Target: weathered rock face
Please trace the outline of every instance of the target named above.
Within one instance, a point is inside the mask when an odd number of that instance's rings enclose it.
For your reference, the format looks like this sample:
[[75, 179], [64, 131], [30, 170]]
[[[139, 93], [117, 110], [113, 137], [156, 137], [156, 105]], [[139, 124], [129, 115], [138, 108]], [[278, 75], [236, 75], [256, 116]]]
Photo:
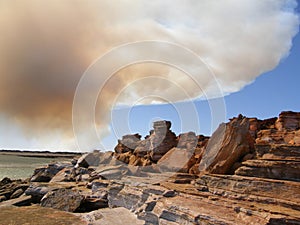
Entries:
[[57, 190], [48, 192], [42, 199], [41, 202], [41, 206], [46, 207], [57, 209], [64, 211], [73, 212], [79, 207], [84, 198], [83, 197], [78, 191], [75, 191], [67, 189], [59, 189]]
[[127, 135], [123, 136], [122, 140], [118, 140], [118, 144], [115, 148], [115, 155], [116, 159], [127, 164], [135, 166], [148, 166], [156, 162], [165, 154], [172, 148], [177, 145], [177, 138], [175, 134], [170, 130], [171, 122], [167, 121], [158, 121], [153, 123], [154, 130], [150, 131], [150, 135], [144, 140], [140, 140], [141, 136], [137, 134], [131, 135]]
[[273, 117], [275, 118], [264, 119], [266, 120], [260, 120], [256, 118], [249, 118], [249, 132], [254, 139], [258, 138], [257, 137], [257, 133], [261, 130], [265, 130], [274, 129], [275, 127], [275, 123], [277, 119], [277, 117]]
[[268, 178], [281, 180], [285, 180], [300, 181], [300, 146], [278, 145], [255, 145], [255, 159], [247, 160], [242, 163], [242, 166], [235, 171], [236, 175], [248, 176], [257, 177]]
[[122, 140], [118, 140], [118, 143], [114, 150], [115, 150], [116, 153], [120, 153], [133, 152], [134, 150], [139, 144], [141, 137], [141, 135], [137, 134], [133, 134], [135, 135], [126, 135], [122, 137]]
[[[241, 116], [235, 118], [225, 125], [221, 125], [211, 138], [207, 147], [199, 168], [200, 172], [205, 171], [210, 173], [227, 174], [232, 174], [235, 170], [237, 175], [252, 176], [277, 179], [299, 180], [298, 170], [299, 164], [297, 157], [293, 157], [297, 148], [290, 147], [300, 145], [300, 133], [299, 126], [300, 120], [299, 113], [289, 112], [282, 112], [278, 118], [274, 118], [263, 120], [259, 120], [255, 118], [244, 118]], [[273, 147], [278, 145], [285, 146], [286, 151], [277, 151], [282, 147]], [[267, 152], [261, 152], [263, 148]], [[287, 162], [282, 162], [283, 159]]]
[[[296, 112], [286, 111], [288, 112], [281, 112], [277, 120], [267, 121], [269, 122], [270, 126], [266, 127], [261, 126], [259, 132], [258, 130], [256, 142], [258, 144], [281, 144], [300, 145], [300, 113]], [[272, 126], [270, 123], [273, 122]]]
[[237, 175], [247, 176], [258, 177], [276, 179], [291, 180], [296, 181], [300, 181], [300, 163], [298, 162], [293, 162], [286, 160], [275, 161], [273, 160], [248, 160], [244, 162], [243, 162], [241, 167], [235, 171], [236, 176]]
[[53, 188], [46, 186], [48, 185], [43, 185], [31, 184], [27, 190], [25, 192], [26, 195], [31, 196], [32, 200], [32, 202], [37, 203], [41, 202], [40, 201], [43, 197], [45, 195], [51, 190], [53, 189]]
[[[198, 167], [209, 138], [202, 135], [198, 136], [193, 132], [184, 133], [179, 135], [178, 137], [170, 130], [171, 126], [171, 122], [167, 121], [158, 121], [153, 123], [154, 130], [150, 130], [150, 135], [147, 136], [145, 140], [140, 140], [140, 135], [136, 134], [123, 136], [122, 140], [118, 140], [118, 144], [115, 148], [115, 155], [116, 159], [126, 164], [134, 166], [149, 166], [157, 163], [159, 164], [164, 161], [160, 169], [172, 171], [179, 170], [192, 173], [192, 174], [199, 173]], [[183, 165], [175, 165], [176, 160], [181, 162], [186, 161]], [[176, 146], [177, 150], [181, 149], [184, 151], [179, 151], [173, 150]], [[166, 163], [172, 163], [168, 166]], [[126, 147], [124, 143], [128, 143]], [[178, 168], [181, 166], [186, 168]]]
[[190, 168], [194, 165], [196, 160], [193, 156], [193, 151], [191, 150], [179, 148], [173, 148], [165, 154], [158, 162], [159, 167], [161, 171], [176, 172], [181, 172], [188, 173]]
[[169, 121], [156, 121], [158, 122], [154, 122], [153, 127], [154, 127], [154, 131], [146, 141], [145, 147], [150, 147], [146, 150], [147, 149], [139, 149], [136, 154], [140, 154], [139, 151], [141, 152], [145, 152], [147, 151], [149, 156], [150, 156], [151, 161], [156, 162], [165, 154], [166, 154], [169, 150], [177, 145], [177, 139], [175, 134], [170, 130], [171, 124]]
[[59, 171], [50, 181], [50, 183], [60, 182], [77, 181], [87, 181], [89, 178], [89, 173], [90, 175], [93, 171], [92, 167], [88, 169], [83, 167], [76, 167], [78, 168], [72, 167], [68, 167]]
[[51, 180], [59, 171], [66, 167], [71, 166], [70, 164], [59, 163], [56, 163], [52, 164], [48, 164], [47, 166], [35, 169], [34, 173], [30, 180], [32, 182], [47, 182]]
[[[238, 175], [285, 180], [300, 181], [300, 175], [299, 171], [300, 165], [300, 157], [299, 153], [300, 145], [300, 114], [295, 112], [282, 112], [279, 117], [265, 120], [252, 119], [252, 131], [255, 131], [255, 139], [254, 156], [243, 161], [239, 168], [234, 173]], [[250, 133], [251, 131], [251, 125], [250, 127]]]
[[266, 144], [268, 145], [255, 145], [255, 149], [256, 159], [271, 160], [276, 160], [280, 161], [281, 160], [296, 161], [300, 161], [300, 146], [292, 145], [272, 145]]
[[300, 127], [300, 113], [296, 112], [287, 111], [285, 112], [280, 113], [279, 118], [276, 120], [275, 125], [276, 129], [280, 131], [285, 130], [298, 130]]
[[240, 116], [237, 118], [235, 118], [230, 122], [226, 124], [221, 124], [215, 132], [210, 139], [199, 166], [199, 171], [204, 171], [210, 173], [222, 174], [226, 174], [230, 173], [235, 163], [239, 162], [246, 154], [250, 152], [253, 144], [253, 140], [249, 132], [249, 119]]
[[96, 150], [93, 152], [85, 154], [78, 159], [76, 164], [75, 167], [83, 167], [87, 168], [90, 166], [98, 166], [101, 164], [110, 164], [113, 159], [113, 152], [101, 152]]
[[198, 138], [198, 142], [196, 148], [194, 149], [194, 153], [190, 160], [189, 165], [191, 165], [191, 167], [189, 169], [189, 173], [192, 174], [198, 174], [200, 173], [199, 168], [200, 163], [202, 159], [203, 155], [208, 143], [209, 139], [210, 138], [202, 135], [199, 135]]
[[271, 129], [267, 130], [262, 130], [258, 132], [256, 142], [258, 144], [263, 144], [261, 145], [268, 144], [284, 144], [299, 145], [300, 143], [300, 134], [299, 130], [295, 131], [291, 131], [283, 130], [280, 131], [275, 129]]
[[187, 132], [189, 133], [184, 133], [179, 135], [178, 137], [178, 141], [177, 148], [181, 148], [195, 151], [194, 150], [197, 146], [198, 142], [198, 138], [194, 132]]

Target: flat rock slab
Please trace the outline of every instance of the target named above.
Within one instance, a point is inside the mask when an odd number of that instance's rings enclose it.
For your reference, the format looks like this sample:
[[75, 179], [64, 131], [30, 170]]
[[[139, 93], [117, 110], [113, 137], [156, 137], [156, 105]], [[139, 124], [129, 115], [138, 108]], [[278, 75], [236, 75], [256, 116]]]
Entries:
[[120, 207], [121, 208], [114, 208], [110, 209], [110, 208], [101, 209], [88, 213], [81, 214], [81, 218], [89, 222], [89, 224], [94, 225], [113, 225], [111, 224], [118, 225], [130, 224], [139, 225], [143, 225], [146, 221], [138, 220], [136, 216], [128, 210]]
[[28, 224], [33, 225], [64, 225], [68, 224], [77, 225], [87, 225], [88, 223], [82, 219], [77, 216], [70, 213], [49, 208], [40, 207], [36, 205], [37, 206], [15, 207], [2, 207], [0, 211], [0, 224], [7, 225], [9, 224], [20, 225]]
[[[21, 197], [5, 201], [0, 203], [0, 208], [1, 208], [0, 212], [2, 209], [2, 207], [13, 206], [20, 206], [29, 205], [31, 202], [31, 196], [19, 196]], [[0, 220], [1, 222], [1, 218]]]

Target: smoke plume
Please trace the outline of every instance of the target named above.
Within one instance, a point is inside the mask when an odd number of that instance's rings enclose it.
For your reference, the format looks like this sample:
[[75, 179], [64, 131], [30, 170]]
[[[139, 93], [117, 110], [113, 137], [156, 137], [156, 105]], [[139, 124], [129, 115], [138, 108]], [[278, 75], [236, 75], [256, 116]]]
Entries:
[[[282, 58], [287, 56], [292, 45], [292, 39], [298, 31], [299, 17], [294, 11], [297, 6], [296, 0], [246, 0], [242, 2], [238, 0], [215, 1], [207, 0], [167, 0], [163, 1], [157, 0], [125, 0], [121, 1], [99, 0], [71, 0], [26, 0], [1, 0], [0, 5], [0, 132], [0, 147], [19, 147], [10, 142], [9, 135], [17, 135], [29, 141], [23, 143], [30, 145], [23, 147], [34, 148], [42, 146], [55, 148], [55, 143], [59, 143], [56, 148], [74, 148], [72, 128], [72, 103], [76, 87], [83, 73], [94, 60], [116, 46], [130, 42], [148, 40], [158, 40], [176, 43], [192, 50], [206, 62], [214, 73], [222, 89], [224, 95], [238, 91], [246, 85], [254, 81], [257, 76], [276, 67]], [[161, 94], [173, 102], [188, 100], [175, 86], [181, 85], [189, 87], [188, 94], [191, 98], [202, 98], [205, 91], [206, 97], [216, 97], [210, 80], [203, 80], [204, 91], [195, 87], [191, 79], [182, 72], [169, 66], [153, 63], [145, 63], [127, 67], [114, 74], [101, 91], [96, 108], [96, 116], [99, 129], [105, 131], [110, 121], [109, 112], [116, 104], [131, 105], [147, 93]], [[144, 78], [158, 76], [163, 77], [153, 84]], [[151, 101], [142, 102], [143, 104], [162, 103], [160, 99], [154, 97]], [[166, 81], [170, 81], [170, 85], [166, 89]]]

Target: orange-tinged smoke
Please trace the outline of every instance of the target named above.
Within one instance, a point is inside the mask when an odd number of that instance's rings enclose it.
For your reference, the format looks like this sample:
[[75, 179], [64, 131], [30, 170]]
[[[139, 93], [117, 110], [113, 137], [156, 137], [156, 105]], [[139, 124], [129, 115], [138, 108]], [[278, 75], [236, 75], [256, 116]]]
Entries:
[[[0, 147], [18, 147], [22, 145], [14, 145], [8, 136], [17, 134], [26, 137], [25, 139], [42, 141], [27, 141], [25, 148], [36, 148], [40, 146], [50, 146], [55, 148], [56, 141], [60, 143], [57, 148], [74, 148], [75, 144], [72, 131], [72, 104], [76, 87], [83, 73], [94, 60], [116, 46], [130, 42], [146, 40], [157, 40], [173, 42], [189, 48], [199, 55], [212, 69], [225, 94], [237, 91], [254, 80], [259, 75], [276, 67], [282, 58], [288, 55], [293, 37], [298, 32], [299, 18], [293, 11], [296, 6], [296, 1], [276, 0], [245, 0], [242, 4], [236, 0], [218, 2], [207, 0], [202, 1], [192, 0], [185, 1], [173, 0], [160, 1], [136, 0], [115, 1], [103, 0], [70, 1], [66, 0], [33, 0], [21, 1], [1, 0], [0, 5], [0, 119]], [[153, 84], [146, 83], [141, 86], [133, 85], [124, 90], [126, 86], [131, 85], [134, 81], [155, 75], [179, 84], [190, 85], [191, 97], [203, 97], [203, 90], [194, 89], [189, 77], [177, 70], [167, 66], [148, 63], [124, 68], [109, 80], [100, 95], [96, 112], [97, 122], [100, 130], [106, 131], [110, 120], [109, 112], [115, 104], [129, 105], [145, 93], [157, 88], [169, 96], [173, 102], [187, 100], [175, 88], [166, 90], [164, 81]], [[203, 80], [203, 84], [209, 88], [210, 80]], [[212, 90], [208, 97], [214, 95]], [[150, 100], [143, 104], [151, 104]]]

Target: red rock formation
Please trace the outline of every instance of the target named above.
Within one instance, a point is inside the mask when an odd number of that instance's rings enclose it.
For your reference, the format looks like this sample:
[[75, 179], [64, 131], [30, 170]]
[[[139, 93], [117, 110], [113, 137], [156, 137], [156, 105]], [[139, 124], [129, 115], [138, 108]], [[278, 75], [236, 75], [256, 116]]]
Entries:
[[[258, 145], [272, 145], [276, 144], [291, 145], [300, 145], [300, 113], [290, 112], [282, 112], [278, 117], [262, 120], [255, 118], [246, 118], [241, 115], [239, 117], [231, 119], [229, 123], [221, 125], [211, 138], [202, 135], [198, 136], [193, 132], [183, 133], [177, 137], [170, 129], [172, 124], [168, 121], [158, 121], [153, 124], [154, 130], [152, 130], [145, 140], [140, 140], [141, 135], [125, 135], [118, 143], [115, 149], [115, 158], [127, 164], [137, 166], [148, 166], [152, 164], [162, 164], [164, 170], [187, 172], [193, 174], [198, 174], [203, 171], [211, 173], [228, 174], [233, 174], [239, 167], [244, 167], [238, 170], [237, 174], [245, 174], [251, 164], [252, 168], [262, 166], [267, 169], [267, 165], [273, 167], [270, 163], [264, 162], [257, 162], [254, 167], [254, 161], [246, 162], [250, 160], [258, 160], [257, 155]], [[276, 177], [273, 175], [263, 173], [262, 177]], [[275, 163], [277, 167], [282, 164]]]
[[260, 122], [266, 124], [266, 122], [264, 121], [270, 122], [268, 123], [273, 122], [273, 124], [267, 127], [264, 127], [262, 125], [260, 131], [257, 132], [257, 136], [256, 143], [259, 144], [286, 144], [299, 145], [300, 143], [300, 130], [299, 132], [300, 124], [300, 113], [288, 111], [287, 112], [283, 112], [279, 115], [278, 119], [270, 121], [270, 120], [271, 119]]
[[[27, 212], [25, 219], [23, 213], [27, 211], [25, 206], [32, 203], [47, 207], [74, 212], [72, 216], [79, 216], [84, 219], [80, 224], [120, 224], [124, 223], [133, 224], [234, 224], [242, 225], [247, 224], [300, 224], [300, 146], [298, 141], [300, 129], [298, 113], [284, 112], [277, 118], [261, 120], [241, 116], [231, 119], [229, 123], [221, 125], [210, 139], [203, 136], [197, 136], [192, 132], [182, 134], [175, 138], [170, 129], [171, 124], [166, 121], [155, 123], [155, 128], [145, 140], [133, 140], [136, 135], [129, 135], [122, 138], [125, 142], [119, 142], [114, 154], [110, 153], [93, 152], [82, 156], [76, 164], [52, 164], [48, 166], [36, 169], [31, 183], [26, 182], [25, 186], [19, 182], [15, 183], [7, 178], [0, 181], [0, 221], [4, 224], [17, 223], [34, 223], [36, 219]], [[155, 153], [162, 156], [156, 164], [152, 157]], [[206, 173], [199, 173], [199, 165]], [[15, 211], [20, 208], [11, 206], [20, 206], [21, 211]], [[170, 149], [176, 142], [177, 146]], [[127, 165], [120, 163], [125, 161]], [[67, 214], [61, 214], [64, 218]], [[28, 208], [33, 210], [32, 205]], [[52, 180], [47, 182], [53, 176]]]
[[296, 112], [289, 111], [285, 111], [280, 113], [279, 117], [275, 123], [275, 125], [276, 129], [280, 131], [285, 130], [296, 130], [300, 128], [300, 113]]
[[141, 136], [137, 134], [133, 135], [127, 135], [123, 136], [122, 140], [119, 140], [118, 144], [115, 148], [116, 158], [124, 163], [136, 166], [146, 166], [156, 162], [165, 154], [171, 149], [177, 145], [177, 138], [175, 134], [170, 130], [171, 126], [171, 121], [158, 121], [153, 123], [154, 130], [150, 132], [150, 135], [146, 137], [146, 139], [141, 141], [140, 138]]
[[118, 143], [114, 150], [115, 150], [116, 153], [120, 153], [133, 152], [134, 150], [138, 145], [140, 141], [141, 137], [142, 136], [136, 133], [137, 134], [129, 135], [124, 135], [121, 140], [118, 140]]
[[188, 173], [190, 168], [195, 164], [195, 159], [193, 156], [193, 151], [187, 149], [177, 148], [173, 148], [165, 154], [158, 162], [159, 168], [160, 166], [161, 171], [165, 171], [178, 172]]
[[154, 122], [153, 126], [154, 130], [153, 134], [151, 134], [149, 138], [150, 146], [150, 157], [153, 162], [157, 162], [161, 157], [169, 151], [169, 150], [177, 145], [177, 139], [175, 133], [173, 133], [170, 129], [171, 125], [171, 121], [156, 121], [158, 122]]
[[211, 137], [208, 144], [206, 148], [202, 159], [199, 166], [199, 171], [204, 171], [210, 173], [223, 174], [227, 174], [231, 173], [235, 163], [239, 162], [246, 154], [250, 152], [253, 145], [253, 139], [249, 132], [249, 120], [241, 115], [237, 118], [232, 119], [229, 123], [225, 124], [221, 124]]

